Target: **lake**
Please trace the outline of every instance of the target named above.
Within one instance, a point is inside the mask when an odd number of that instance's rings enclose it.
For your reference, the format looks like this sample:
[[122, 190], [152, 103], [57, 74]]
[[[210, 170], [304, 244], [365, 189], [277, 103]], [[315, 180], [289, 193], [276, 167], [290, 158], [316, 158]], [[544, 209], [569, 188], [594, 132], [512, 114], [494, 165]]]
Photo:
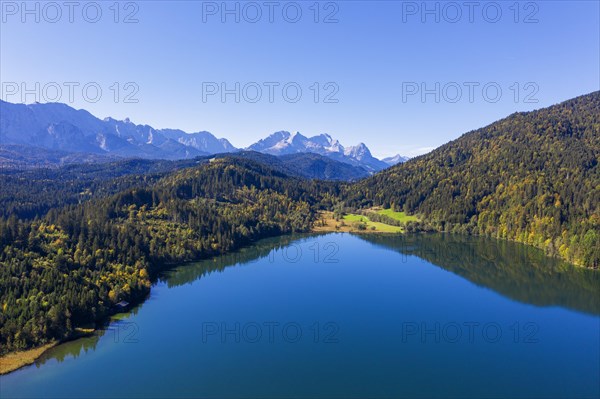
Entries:
[[483, 238], [439, 234], [402, 236], [327, 234], [269, 239], [235, 253], [197, 263], [181, 265], [165, 273], [153, 288], [147, 301], [94, 336], [73, 341], [50, 350], [33, 365], [0, 378], [0, 397], [54, 398], [279, 397], [600, 397], [600, 272], [576, 268], [543, 255], [540, 251], [520, 244]]

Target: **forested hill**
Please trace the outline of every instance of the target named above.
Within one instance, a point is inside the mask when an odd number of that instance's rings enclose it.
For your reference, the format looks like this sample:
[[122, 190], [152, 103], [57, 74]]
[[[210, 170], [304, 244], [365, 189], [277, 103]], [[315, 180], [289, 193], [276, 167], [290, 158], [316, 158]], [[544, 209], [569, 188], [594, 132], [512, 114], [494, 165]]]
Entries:
[[[0, 219], [0, 354], [41, 345], [47, 342], [72, 336], [77, 327], [92, 325], [104, 319], [114, 305], [121, 300], [132, 302], [139, 300], [148, 293], [152, 276], [166, 263], [194, 260], [224, 253], [262, 237], [310, 230], [319, 206], [330, 208], [337, 190], [334, 183], [311, 181], [290, 177], [265, 165], [239, 158], [223, 158], [151, 179], [127, 179], [129, 187], [116, 194], [96, 196], [81, 204], [54, 207], [42, 218], [19, 220], [15, 215]], [[37, 184], [56, 185], [56, 180], [41, 181]], [[53, 203], [53, 198], [40, 197], [40, 202], [47, 200]], [[68, 186], [66, 196], [70, 199], [71, 192]]]
[[544, 249], [551, 255], [557, 255], [572, 262], [590, 267], [600, 267], [600, 171], [598, 166], [600, 153], [600, 92], [595, 92], [543, 109], [526, 113], [517, 113], [483, 128], [470, 132], [430, 153], [391, 168], [347, 188], [345, 196], [347, 205], [357, 207], [380, 205], [423, 215], [437, 230], [465, 231], [524, 242]]

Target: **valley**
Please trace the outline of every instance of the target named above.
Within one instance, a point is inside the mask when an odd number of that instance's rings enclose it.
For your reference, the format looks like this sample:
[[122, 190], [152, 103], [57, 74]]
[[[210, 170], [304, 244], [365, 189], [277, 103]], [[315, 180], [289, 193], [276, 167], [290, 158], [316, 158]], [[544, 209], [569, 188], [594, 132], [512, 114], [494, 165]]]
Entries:
[[[222, 256], [254, 245], [258, 239], [312, 232], [334, 232], [402, 237], [408, 233], [447, 232], [517, 241], [541, 248], [545, 253], [591, 269], [598, 269], [600, 244], [598, 204], [598, 175], [600, 92], [595, 92], [543, 110], [511, 116], [479, 131], [469, 133], [435, 151], [358, 181], [320, 180], [309, 167], [298, 167], [305, 159], [321, 160], [318, 154], [290, 154], [278, 156], [251, 151], [203, 156], [188, 160], [122, 160], [48, 168], [4, 169], [1, 174], [0, 255], [0, 339], [3, 356], [71, 339], [84, 327], [103, 324], [120, 300], [139, 305], [147, 297], [162, 272], [177, 264]], [[514, 163], [500, 164], [494, 156], [508, 151], [512, 151]], [[536, 161], [530, 163], [531, 154], [536, 154]], [[515, 140], [529, 143], [514, 145]]]
[[0, 399], [383, 398], [552, 399], [600, 397], [600, 1], [546, 1], [470, 2], [388, 1], [127, 1], [0, 1]]

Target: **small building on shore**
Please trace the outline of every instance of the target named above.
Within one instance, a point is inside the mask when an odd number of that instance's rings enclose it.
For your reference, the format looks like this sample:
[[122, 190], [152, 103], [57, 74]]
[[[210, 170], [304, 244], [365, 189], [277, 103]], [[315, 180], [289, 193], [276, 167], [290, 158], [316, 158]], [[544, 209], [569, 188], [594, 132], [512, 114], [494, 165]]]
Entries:
[[118, 313], [121, 312], [123, 312], [127, 310], [129, 306], [129, 302], [125, 301], [121, 301], [114, 305], [114, 311]]

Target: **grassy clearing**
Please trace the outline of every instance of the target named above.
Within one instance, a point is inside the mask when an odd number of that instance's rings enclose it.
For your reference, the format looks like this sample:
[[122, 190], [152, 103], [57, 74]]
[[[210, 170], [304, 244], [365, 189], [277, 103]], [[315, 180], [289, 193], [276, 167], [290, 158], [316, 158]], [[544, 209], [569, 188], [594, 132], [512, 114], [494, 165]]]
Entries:
[[406, 215], [406, 213], [404, 212], [396, 212], [391, 209], [381, 209], [376, 211], [378, 214], [389, 217], [400, 222], [406, 223], [407, 222], [413, 221], [415, 222], [419, 221], [419, 218], [415, 216]]
[[348, 214], [344, 216], [343, 220], [348, 223], [366, 223], [366, 231], [372, 231], [390, 233], [401, 233], [404, 231], [402, 227], [389, 225], [383, 223], [371, 221], [367, 216], [360, 215], [354, 214]]
[[[359, 214], [347, 214], [339, 221], [334, 220], [332, 212], [322, 212], [320, 221], [316, 223], [313, 230], [319, 232], [331, 231], [348, 232], [375, 233], [404, 233], [404, 227], [391, 225], [385, 223], [373, 221], [367, 216]], [[403, 223], [414, 221], [419, 221], [419, 217], [406, 215], [404, 212], [395, 212], [390, 209], [379, 209], [375, 208], [367, 211], [382, 215]], [[365, 229], [362, 229], [357, 226], [364, 223]]]
[[366, 217], [362, 215], [354, 214], [348, 214], [343, 217], [343, 219], [344, 221], [349, 222], [365, 222], [370, 220]]
[[[312, 230], [315, 232], [341, 232], [364, 233], [399, 233], [403, 231], [401, 227], [386, 225], [386, 224], [369, 221], [367, 217], [360, 215], [352, 214], [346, 215], [342, 221], [336, 221], [333, 216], [333, 212], [322, 212], [320, 220], [315, 225]], [[362, 230], [357, 227], [361, 220], [362, 219], [366, 225], [366, 230]], [[374, 231], [371, 227], [375, 227]]]

